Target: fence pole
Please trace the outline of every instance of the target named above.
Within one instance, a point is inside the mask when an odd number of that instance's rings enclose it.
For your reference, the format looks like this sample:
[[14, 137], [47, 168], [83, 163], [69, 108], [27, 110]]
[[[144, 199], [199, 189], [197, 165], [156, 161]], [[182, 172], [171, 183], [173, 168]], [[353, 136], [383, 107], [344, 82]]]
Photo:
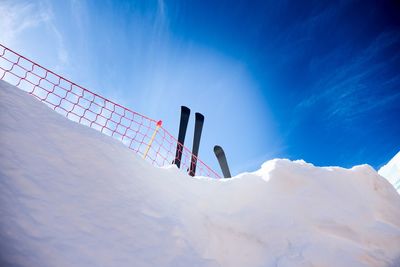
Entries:
[[151, 138], [148, 144], [145, 152], [143, 158], [145, 159], [148, 153], [153, 142], [158, 131], [162, 124], [162, 120], [158, 121], [156, 125], [156, 129], [155, 129]]

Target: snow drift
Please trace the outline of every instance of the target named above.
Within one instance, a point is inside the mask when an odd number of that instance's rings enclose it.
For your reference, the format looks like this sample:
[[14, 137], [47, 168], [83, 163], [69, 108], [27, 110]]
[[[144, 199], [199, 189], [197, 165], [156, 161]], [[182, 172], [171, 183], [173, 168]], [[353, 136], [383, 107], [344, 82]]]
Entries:
[[335, 167], [320, 168], [304, 162], [279, 159], [266, 162], [258, 172], [242, 174], [232, 179], [224, 180], [188, 176], [173, 167], [155, 168], [117, 141], [91, 129], [69, 121], [19, 89], [0, 80], [0, 266], [7, 266], [247, 266], [400, 266], [400, 197], [391, 184], [366, 165], [346, 169]]
[[381, 168], [379, 169], [378, 173], [382, 176], [386, 178], [395, 188], [400, 194], [400, 152], [398, 152], [388, 163]]

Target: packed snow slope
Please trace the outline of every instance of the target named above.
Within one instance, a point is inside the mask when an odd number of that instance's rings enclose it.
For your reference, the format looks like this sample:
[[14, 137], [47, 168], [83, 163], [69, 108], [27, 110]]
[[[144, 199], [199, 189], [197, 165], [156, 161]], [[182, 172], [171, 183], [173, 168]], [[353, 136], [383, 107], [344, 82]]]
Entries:
[[400, 197], [391, 184], [366, 165], [346, 169], [335, 167], [316, 167], [303, 161], [275, 160], [265, 162], [259, 171], [242, 174], [232, 179], [218, 180], [199, 177], [192, 178], [173, 167], [155, 168], [140, 158], [121, 143], [94, 130], [70, 121], [56, 113], [26, 93], [1, 81], [0, 83], [0, 266], [54, 267], [73, 266], [158, 266], [184, 267], [201, 266], [247, 267], [258, 266], [303, 267], [340, 266], [400, 266]]
[[386, 178], [395, 188], [400, 194], [400, 150], [386, 165], [379, 169], [378, 173], [382, 176]]

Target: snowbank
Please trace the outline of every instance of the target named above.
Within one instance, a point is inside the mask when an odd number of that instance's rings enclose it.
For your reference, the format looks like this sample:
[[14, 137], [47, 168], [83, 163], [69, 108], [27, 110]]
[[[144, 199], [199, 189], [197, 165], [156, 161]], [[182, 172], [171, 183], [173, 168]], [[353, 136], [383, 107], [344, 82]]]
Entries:
[[25, 93], [0, 81], [0, 266], [136, 266], [282, 266], [400, 266], [400, 197], [392, 186], [367, 165], [346, 169], [331, 167], [320, 168], [304, 162], [278, 159], [266, 162], [259, 171], [240, 175], [230, 180], [216, 180], [198, 177], [192, 178], [171, 167], [161, 169], [155, 168], [118, 142], [91, 129], [65, 119]]
[[399, 193], [400, 195], [400, 152], [398, 152], [386, 165], [379, 169], [378, 173], [382, 176], [386, 178], [395, 188]]

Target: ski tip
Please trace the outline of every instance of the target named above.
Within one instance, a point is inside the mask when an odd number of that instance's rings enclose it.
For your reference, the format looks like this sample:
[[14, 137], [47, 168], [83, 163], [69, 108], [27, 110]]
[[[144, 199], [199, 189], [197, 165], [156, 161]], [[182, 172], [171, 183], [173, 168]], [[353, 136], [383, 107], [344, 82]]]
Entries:
[[195, 115], [196, 119], [203, 120], [204, 120], [204, 115], [198, 112], [196, 112]]
[[224, 154], [224, 151], [221, 146], [217, 145], [215, 145], [214, 148], [214, 154], [217, 156]]
[[214, 152], [221, 150], [222, 150], [222, 147], [218, 145], [215, 145], [214, 148]]
[[181, 111], [185, 113], [190, 113], [190, 109], [189, 108], [185, 106], [181, 106]]

